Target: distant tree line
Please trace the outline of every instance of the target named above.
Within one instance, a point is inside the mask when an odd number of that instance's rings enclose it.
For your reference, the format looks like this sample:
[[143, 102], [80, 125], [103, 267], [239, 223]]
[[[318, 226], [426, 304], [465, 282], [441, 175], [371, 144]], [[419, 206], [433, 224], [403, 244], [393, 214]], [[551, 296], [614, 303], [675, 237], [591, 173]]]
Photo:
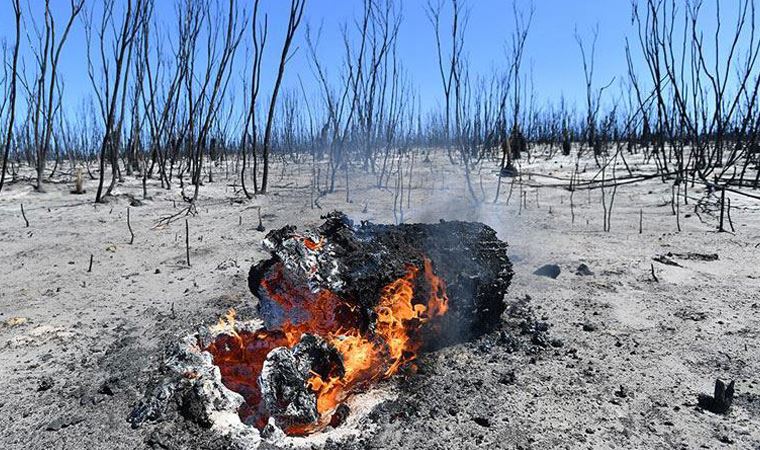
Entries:
[[[488, 162], [503, 178], [517, 175], [521, 160], [561, 155], [572, 157], [577, 169], [581, 158], [591, 157], [603, 180], [621, 164], [625, 173], [602, 186], [657, 177], [678, 187], [686, 200], [689, 185], [704, 184], [713, 189], [733, 189], [748, 194], [760, 187], [760, 112], [758, 106], [760, 38], [757, 34], [755, 1], [738, 0], [738, 16], [727, 19], [716, 2], [713, 35], [704, 34], [704, 3], [672, 0], [634, 0], [631, 4], [632, 22], [637, 33], [625, 43], [626, 68], [615, 78], [599, 81], [595, 68], [598, 27], [585, 37], [576, 31], [579, 67], [584, 77], [584, 104], [570, 107], [564, 98], [539, 103], [526, 62], [534, 9], [511, 5], [511, 29], [500, 66], [488, 74], [471, 73], [468, 57], [469, 12], [476, 2], [461, 0], [431, 0], [425, 5], [440, 84], [440, 107], [423, 110], [413, 79], [398, 54], [402, 11], [398, 0], [361, 0], [359, 16], [341, 26], [341, 65], [325, 65], [324, 52], [336, 51], [321, 45], [322, 31], [302, 22], [307, 0], [292, 0], [281, 8], [287, 16], [285, 29], [273, 33], [258, 0], [245, 5], [237, 1], [176, 0], [177, 19], [164, 27], [155, 15], [156, 0], [71, 0], [66, 15], [55, 17], [47, 0], [42, 18], [23, 8], [19, 0], [6, 0], [15, 28], [4, 45], [0, 97], [0, 190], [9, 182], [30, 181], [40, 192], [56, 174], [82, 171], [98, 182], [93, 200], [103, 202], [127, 176], [142, 179], [143, 195], [148, 198], [148, 180], [156, 179], [163, 190], [178, 187], [192, 212], [202, 186], [223, 172], [247, 199], [270, 191], [272, 159], [310, 165], [313, 196], [337, 191], [340, 183], [350, 199], [349, 172], [357, 169], [371, 176], [377, 188], [402, 188], [412, 171], [406, 165], [427, 162], [434, 151], [443, 151], [450, 163], [463, 169], [469, 197], [483, 202], [485, 195], [474, 176]], [[73, 26], [85, 29], [87, 76], [93, 91], [90, 99], [69, 115], [63, 105], [65, 82], [59, 68], [61, 55]], [[313, 74], [288, 74], [288, 62], [296, 50], [306, 53]], [[636, 154], [655, 167], [654, 173], [638, 174], [626, 158]], [[279, 57], [273, 68], [262, 65], [264, 53], [271, 50]], [[274, 86], [265, 93], [261, 88], [262, 74], [274, 76]], [[19, 62], [19, 47], [29, 44], [33, 59]], [[23, 180], [19, 172], [24, 165], [34, 168], [34, 179]], [[283, 89], [284, 78], [298, 78], [297, 89]], [[235, 60], [246, 60], [246, 74], [235, 73]], [[306, 90], [302, 76], [313, 76], [315, 89]], [[568, 188], [579, 188], [572, 179]]]

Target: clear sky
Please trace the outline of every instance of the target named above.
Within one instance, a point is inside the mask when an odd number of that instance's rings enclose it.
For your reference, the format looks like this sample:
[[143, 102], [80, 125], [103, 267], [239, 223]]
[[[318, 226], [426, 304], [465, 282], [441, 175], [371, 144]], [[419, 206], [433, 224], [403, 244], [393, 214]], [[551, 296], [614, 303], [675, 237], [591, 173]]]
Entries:
[[[534, 87], [540, 104], [548, 100], [557, 101], [562, 94], [571, 103], [583, 104], [584, 86], [580, 53], [574, 37], [574, 29], [589, 40], [593, 26], [598, 24], [599, 34], [595, 80], [600, 84], [605, 84], [615, 77], [619, 80], [626, 76], [624, 40], [628, 35], [636, 46], [636, 31], [631, 21], [631, 5], [629, 0], [516, 0], [518, 9], [528, 10], [532, 4], [536, 9], [527, 43], [524, 67], [533, 73]], [[410, 73], [424, 106], [431, 107], [441, 100], [441, 89], [436, 60], [433, 31], [425, 13], [426, 0], [400, 0], [403, 16], [399, 39], [399, 51], [406, 70]], [[465, 47], [470, 63], [470, 72], [486, 74], [493, 68], [506, 66], [505, 49], [513, 28], [512, 0], [463, 0], [471, 12]], [[304, 22], [314, 30], [322, 26], [323, 31], [318, 50], [328, 68], [336, 72], [343, 50], [339, 29], [341, 24], [361, 14], [362, 0], [307, 0]], [[93, 92], [86, 74], [86, 50], [82, 23], [78, 20], [62, 56], [61, 71], [65, 84], [65, 108], [71, 111]], [[266, 96], [276, 71], [276, 66], [290, 2], [286, 0], [262, 0], [262, 8], [269, 16], [270, 40], [264, 64], [262, 91]], [[299, 30], [296, 44], [300, 46], [286, 73], [285, 88], [297, 86], [299, 75], [307, 87], [313, 86], [314, 78], [309, 65], [304, 38], [306, 26]], [[12, 40], [13, 29], [10, 0], [0, 0], [0, 37]], [[167, 25], [174, 25], [175, 8], [173, 0], [156, 0], [158, 18]], [[721, 7], [726, 18], [735, 19], [738, 0], [723, 0]], [[29, 8], [39, 13], [43, 0], [22, 0], [26, 20], [30, 18]], [[55, 15], [63, 22], [69, 2], [65, 0], [53, 0]], [[715, 22], [710, 12], [714, 2], [707, 0], [704, 21], [707, 30]], [[243, 46], [236, 62], [236, 71], [240, 74], [247, 63]], [[31, 54], [25, 40], [22, 57], [31, 64]], [[252, 0], [238, 0], [250, 11]], [[686, 0], [678, 0], [678, 4], [685, 4]]]

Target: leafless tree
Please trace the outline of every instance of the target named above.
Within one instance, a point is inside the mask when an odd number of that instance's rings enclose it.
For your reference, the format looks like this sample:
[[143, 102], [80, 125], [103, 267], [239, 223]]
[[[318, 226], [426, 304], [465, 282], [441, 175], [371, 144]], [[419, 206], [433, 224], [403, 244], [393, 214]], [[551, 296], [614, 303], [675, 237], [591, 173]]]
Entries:
[[248, 145], [249, 139], [253, 150], [252, 154], [254, 163], [253, 170], [254, 193], [259, 193], [256, 146], [257, 142], [257, 130], [256, 107], [260, 88], [261, 72], [261, 66], [268, 33], [268, 22], [266, 14], [262, 23], [258, 20], [259, 0], [254, 0], [251, 30], [253, 53], [251, 63], [250, 84], [248, 91], [247, 107], [240, 148], [242, 162], [241, 175], [241, 185], [244, 194], [248, 199], [252, 198], [246, 186], [246, 176]]
[[[663, 180], [672, 179], [675, 186], [688, 182], [706, 185], [708, 194], [723, 212], [726, 189], [743, 196], [752, 195], [741, 191], [742, 187], [756, 187], [760, 172], [756, 172], [754, 184], [744, 181], [757, 148], [758, 125], [757, 98], [760, 81], [757, 71], [760, 41], [756, 33], [755, 1], [739, 0], [736, 18], [731, 27], [725, 28], [720, 2], [716, 2], [714, 32], [711, 40], [706, 39], [701, 22], [702, 2], [688, 3], [684, 9], [674, 0], [647, 0], [643, 2], [633, 1], [633, 21], [637, 25], [640, 47], [648, 72], [648, 88], [644, 78], [630, 77], [636, 91], [651, 89], [655, 119], [651, 128], [645, 114], [645, 130], [652, 135], [654, 161]], [[688, 201], [688, 185], [684, 184], [684, 189], [675, 189]], [[643, 101], [639, 100], [643, 112], [648, 110]], [[632, 59], [628, 49], [629, 73]]]
[[287, 29], [283, 45], [276, 79], [270, 100], [262, 148], [262, 159], [263, 165], [261, 187], [261, 193], [265, 194], [267, 190], [269, 170], [269, 157], [273, 124], [277, 99], [284, 75], [287, 62], [291, 56], [290, 49], [293, 39], [300, 24], [302, 19], [306, 0], [291, 0], [290, 12]]
[[350, 132], [353, 128], [358, 104], [359, 91], [357, 82], [362, 76], [367, 39], [367, 31], [371, 18], [372, 2], [368, 0], [364, 4], [362, 19], [356, 24], [359, 34], [359, 42], [356, 49], [352, 48], [350, 41], [348, 27], [344, 26], [342, 30], [345, 51], [343, 71], [340, 75], [341, 82], [338, 89], [334, 89], [329, 80], [329, 74], [318, 56], [317, 49], [319, 32], [315, 39], [307, 28], [307, 42], [310, 52], [310, 59], [313, 70], [320, 86], [322, 98], [326, 111], [325, 123], [320, 134], [320, 145], [329, 145], [328, 177], [327, 175], [325, 192], [334, 192], [338, 170], [343, 166], [344, 170], [348, 170], [348, 157], [346, 145], [350, 137]]
[[50, 8], [50, 0], [45, 0], [44, 25], [44, 31], [40, 30], [31, 11], [30, 19], [35, 32], [36, 42], [30, 42], [35, 61], [35, 74], [33, 83], [23, 82], [29, 98], [29, 102], [36, 171], [36, 191], [43, 191], [44, 173], [52, 138], [54, 119], [60, 108], [60, 104], [56, 102], [56, 93], [60, 82], [58, 70], [61, 53], [67, 40], [70, 31], [75, 20], [82, 10], [84, 4], [84, 0], [71, 0], [69, 14], [59, 38], [60, 29], [56, 24], [56, 20]]
[[[96, 11], [94, 7], [84, 16], [84, 21], [87, 44], [88, 74], [98, 103], [103, 124], [103, 133], [100, 145], [99, 179], [95, 202], [102, 202], [104, 198], [110, 195], [116, 183], [119, 169], [118, 154], [121, 144], [121, 131], [128, 88], [131, 60], [137, 35], [142, 30], [143, 18], [147, 5], [146, 0], [128, 0], [123, 10], [117, 12], [115, 0], [105, 0], [102, 4], [102, 9]], [[111, 181], [104, 193], [103, 189], [105, 176], [106, 157], [111, 164]], [[97, 57], [92, 44], [96, 37], [98, 42]], [[96, 71], [96, 63], [100, 69], [100, 77]]]
[[[456, 94], [456, 87], [457, 71], [461, 64], [462, 54], [464, 46], [464, 30], [467, 20], [466, 14], [462, 16], [461, 5], [458, 0], [451, 0], [451, 17], [450, 40], [451, 49], [447, 54], [444, 50], [444, 45], [441, 28], [441, 17], [444, 6], [444, 0], [439, 0], [435, 3], [429, 2], [427, 11], [435, 36], [438, 67], [444, 94], [444, 139], [448, 142], [451, 138], [451, 116], [452, 108], [456, 109], [456, 105], [452, 105], [452, 94]], [[448, 156], [452, 158], [450, 151]]]
[[587, 49], [586, 45], [577, 30], [575, 32], [575, 38], [581, 53], [585, 83], [586, 99], [586, 108], [585, 139], [588, 146], [593, 149], [594, 158], [598, 158], [601, 154], [601, 143], [597, 135], [597, 118], [601, 104], [601, 97], [604, 91], [612, 85], [614, 78], [607, 84], [600, 88], [594, 89], [593, 82], [595, 67], [596, 47], [599, 31], [598, 24], [593, 28], [590, 49]]
[[514, 29], [511, 39], [511, 48], [508, 56], [510, 64], [509, 73], [512, 79], [511, 86], [513, 95], [512, 112], [512, 121], [509, 139], [509, 150], [506, 154], [506, 163], [502, 157], [502, 172], [514, 172], [511, 160], [520, 158], [522, 153], [527, 149], [526, 139], [520, 122], [522, 101], [524, 94], [522, 84], [524, 80], [521, 72], [526, 43], [535, 10], [532, 4], [527, 16], [518, 10], [515, 1], [513, 5]]
[[143, 29], [140, 36], [141, 47], [140, 58], [140, 66], [144, 71], [144, 79], [140, 87], [140, 93], [148, 124], [150, 141], [150, 158], [151, 164], [143, 178], [150, 178], [154, 167], [157, 163], [162, 187], [171, 189], [171, 178], [166, 166], [170, 157], [172, 133], [180, 101], [180, 90], [186, 73], [183, 65], [179, 64], [176, 58], [166, 58], [164, 50], [164, 41], [152, 21], [154, 6], [153, 0], [147, 5]]
[[[216, 118], [223, 98], [227, 90], [232, 73], [231, 68], [245, 28], [245, 22], [241, 23], [239, 12], [235, 0], [229, 0], [226, 16], [226, 27], [222, 37], [221, 51], [215, 52], [219, 37], [216, 28], [223, 14], [219, 13], [214, 17], [207, 15], [207, 46], [206, 65], [197, 91], [194, 90], [195, 60], [194, 48], [188, 47], [183, 63], [188, 65], [188, 73], [192, 75], [185, 79], [186, 83], [189, 110], [188, 135], [191, 139], [195, 137], [191, 150], [193, 165], [192, 179], [195, 189], [189, 201], [194, 204], [198, 197], [204, 154], [213, 122]], [[186, 12], [189, 16], [197, 12], [193, 9], [192, 2], [188, 2]], [[199, 127], [196, 130], [196, 120]]]
[[[7, 61], [5, 59], [3, 66], [7, 75], [5, 79], [10, 78], [7, 95], [4, 95], [3, 103], [7, 109], [7, 119], [5, 123], [6, 128], [2, 134], [3, 139], [2, 144], [3, 159], [0, 174], [0, 190], [1, 192], [5, 181], [10, 148], [13, 140], [13, 132], [15, 121], [17, 89], [18, 69], [18, 61], [21, 33], [21, 11], [20, 0], [13, 0], [13, 9], [15, 21], [15, 37], [13, 49], [13, 54], [9, 70]], [[2, 107], [0, 107], [0, 116], [2, 116]]]

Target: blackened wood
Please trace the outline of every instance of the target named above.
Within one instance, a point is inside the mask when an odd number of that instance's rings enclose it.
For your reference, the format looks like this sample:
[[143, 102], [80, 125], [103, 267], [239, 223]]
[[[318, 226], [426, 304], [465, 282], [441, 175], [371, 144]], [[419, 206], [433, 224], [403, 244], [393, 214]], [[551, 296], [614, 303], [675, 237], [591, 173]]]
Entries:
[[713, 397], [706, 394], [700, 394], [698, 397], [698, 403], [701, 408], [717, 414], [726, 414], [732, 405], [734, 393], [734, 380], [727, 384], [722, 379], [716, 379]]
[[[253, 266], [249, 274], [249, 288], [259, 299], [259, 309], [278, 308], [260, 285], [274, 267], [292, 271], [288, 275], [291, 280], [300, 280], [312, 290], [327, 289], [359, 307], [364, 313], [364, 328], [373, 326], [373, 308], [377, 305], [383, 287], [404, 275], [410, 265], [416, 266], [423, 274], [425, 257], [431, 260], [434, 273], [445, 281], [449, 304], [449, 312], [441, 318], [440, 332], [434, 342], [427, 343], [434, 347], [473, 338], [495, 328], [505, 307], [503, 299], [513, 274], [511, 264], [507, 256], [507, 244], [497, 238], [495, 230], [481, 223], [456, 221], [425, 224], [382, 225], [365, 222], [355, 226], [343, 213], [333, 212], [324, 217], [327, 221], [314, 232], [324, 239], [325, 247], [319, 254], [312, 274], [306, 275], [307, 270], [298, 266], [305, 260], [297, 245], [292, 245], [294, 237], [299, 236], [294, 225], [271, 231], [266, 237], [265, 245], [271, 252], [272, 257]], [[414, 299], [423, 303], [424, 289]], [[277, 327], [278, 323], [269, 322], [267, 327]]]
[[25, 227], [27, 227], [27, 229], [30, 225], [28, 220], [25, 214], [23, 203], [21, 203], [21, 210], [22, 216], [25, 222]]
[[186, 244], [186, 254], [187, 266], [191, 266], [190, 256], [189, 235], [189, 224], [187, 219], [185, 219], [186, 231], [186, 240], [185, 238]]
[[131, 226], [130, 217], [130, 209], [128, 206], [127, 211], [127, 223], [128, 229], [130, 233], [130, 240], [129, 244], [132, 245], [134, 242], [134, 234]]

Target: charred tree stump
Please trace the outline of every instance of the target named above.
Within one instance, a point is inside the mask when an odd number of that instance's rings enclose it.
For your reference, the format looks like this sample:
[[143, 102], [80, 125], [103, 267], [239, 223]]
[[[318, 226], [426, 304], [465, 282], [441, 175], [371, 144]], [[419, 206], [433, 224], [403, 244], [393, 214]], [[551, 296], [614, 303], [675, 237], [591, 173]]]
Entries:
[[726, 414], [732, 405], [734, 393], [734, 380], [727, 384], [726, 382], [720, 379], [716, 379], [715, 384], [714, 392], [713, 396], [705, 394], [700, 394], [698, 397], [698, 405], [702, 408], [716, 414]]
[[721, 207], [720, 211], [720, 215], [719, 228], [718, 227], [719, 232], [725, 232], [724, 224], [725, 206], [725, 188], [721, 189], [720, 207]]

